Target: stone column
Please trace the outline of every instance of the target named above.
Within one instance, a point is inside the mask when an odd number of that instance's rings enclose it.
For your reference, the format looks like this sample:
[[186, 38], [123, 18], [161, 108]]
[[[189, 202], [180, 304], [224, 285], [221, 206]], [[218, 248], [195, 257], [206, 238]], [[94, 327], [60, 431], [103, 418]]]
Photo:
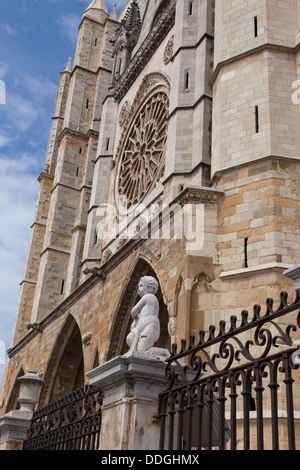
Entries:
[[102, 410], [102, 422], [100, 444], [100, 450], [159, 450], [159, 423], [156, 419], [158, 399], [159, 393], [166, 388], [165, 372], [167, 364], [160, 360], [142, 353], [134, 353], [117, 357], [87, 373], [90, 384], [100, 386], [103, 392], [104, 398]]
[[18, 400], [20, 404], [20, 410], [12, 410], [0, 418], [0, 450], [22, 450], [23, 442], [25, 439], [29, 428], [35, 405], [38, 401], [38, 399], [40, 388], [44, 381], [34, 372], [30, 372], [16, 380], [20, 383], [20, 390]]

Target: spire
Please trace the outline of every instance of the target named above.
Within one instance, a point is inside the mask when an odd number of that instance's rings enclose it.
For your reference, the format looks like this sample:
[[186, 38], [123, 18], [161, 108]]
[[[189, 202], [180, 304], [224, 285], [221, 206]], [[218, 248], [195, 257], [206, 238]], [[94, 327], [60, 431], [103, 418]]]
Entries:
[[116, 3], [114, 3], [113, 6], [113, 8], [111, 12], [110, 17], [112, 19], [117, 20], [117, 16]]
[[95, 9], [102, 10], [107, 13], [108, 13], [106, 3], [105, 5], [105, 0], [92, 0], [92, 1], [85, 11], [83, 12], [86, 12], [91, 9]]
[[140, 11], [141, 19], [143, 16], [145, 11], [146, 5], [146, 0], [128, 0], [126, 5], [124, 7], [118, 19], [120, 21], [122, 21], [127, 14], [128, 10], [130, 10], [132, 6], [133, 3], [136, 3]]
[[139, 8], [137, 0], [133, 0], [124, 17], [122, 21], [126, 27], [126, 29], [130, 30], [137, 24], [141, 23], [140, 11]]
[[73, 58], [69, 57], [67, 65], [65, 71], [71, 72], [71, 69], [72, 59]]

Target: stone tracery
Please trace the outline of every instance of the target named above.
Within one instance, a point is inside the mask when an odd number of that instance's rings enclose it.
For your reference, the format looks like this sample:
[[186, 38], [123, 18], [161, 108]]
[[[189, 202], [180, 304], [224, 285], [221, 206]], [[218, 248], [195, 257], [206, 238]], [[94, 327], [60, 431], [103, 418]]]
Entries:
[[169, 101], [168, 97], [164, 91], [158, 90], [147, 99], [133, 119], [123, 147], [119, 166], [118, 185], [118, 195], [122, 206], [128, 209], [141, 201], [154, 184], [162, 174], [164, 163], [164, 152], [167, 135], [167, 122], [169, 105]]

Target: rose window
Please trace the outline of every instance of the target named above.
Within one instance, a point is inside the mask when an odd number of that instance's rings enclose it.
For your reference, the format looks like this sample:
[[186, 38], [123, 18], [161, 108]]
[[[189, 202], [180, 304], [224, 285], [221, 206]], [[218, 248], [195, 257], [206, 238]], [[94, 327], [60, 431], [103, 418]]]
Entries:
[[158, 92], [151, 96], [142, 107], [132, 122], [122, 150], [118, 173], [118, 187], [117, 191], [121, 205], [127, 209], [131, 208], [142, 201], [146, 194], [152, 189], [163, 174], [164, 165], [165, 149], [167, 134], [167, 125], [169, 102], [167, 95], [162, 92]]

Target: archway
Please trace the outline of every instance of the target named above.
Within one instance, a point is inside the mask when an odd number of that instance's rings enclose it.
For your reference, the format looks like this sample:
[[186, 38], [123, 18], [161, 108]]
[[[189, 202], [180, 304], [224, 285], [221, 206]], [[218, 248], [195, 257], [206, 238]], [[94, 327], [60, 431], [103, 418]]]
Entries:
[[68, 394], [75, 390], [84, 386], [84, 367], [82, 343], [80, 330], [74, 318], [70, 314], [55, 344], [45, 377], [45, 382], [42, 390], [40, 407], [57, 400], [59, 398]]
[[6, 413], [10, 412], [10, 411], [19, 409], [20, 407], [20, 403], [19, 405], [18, 401], [20, 386], [17, 380], [20, 376], [21, 377], [25, 375], [25, 373], [22, 367], [21, 367], [17, 376], [8, 402], [6, 408]]
[[129, 332], [132, 321], [131, 315], [131, 311], [133, 307], [137, 302], [139, 298], [137, 292], [138, 284], [142, 276], [152, 276], [158, 281], [159, 289], [157, 296], [159, 303], [159, 315], [161, 330], [161, 335], [154, 347], [164, 348], [170, 350], [171, 345], [171, 341], [168, 330], [169, 317], [167, 307], [164, 302], [163, 296], [159, 280], [153, 268], [149, 265], [147, 261], [143, 259], [139, 259], [127, 285], [123, 292], [116, 312], [113, 326], [111, 331], [110, 340], [110, 346], [107, 357], [107, 360], [126, 353], [129, 349], [126, 342], [126, 338]]

